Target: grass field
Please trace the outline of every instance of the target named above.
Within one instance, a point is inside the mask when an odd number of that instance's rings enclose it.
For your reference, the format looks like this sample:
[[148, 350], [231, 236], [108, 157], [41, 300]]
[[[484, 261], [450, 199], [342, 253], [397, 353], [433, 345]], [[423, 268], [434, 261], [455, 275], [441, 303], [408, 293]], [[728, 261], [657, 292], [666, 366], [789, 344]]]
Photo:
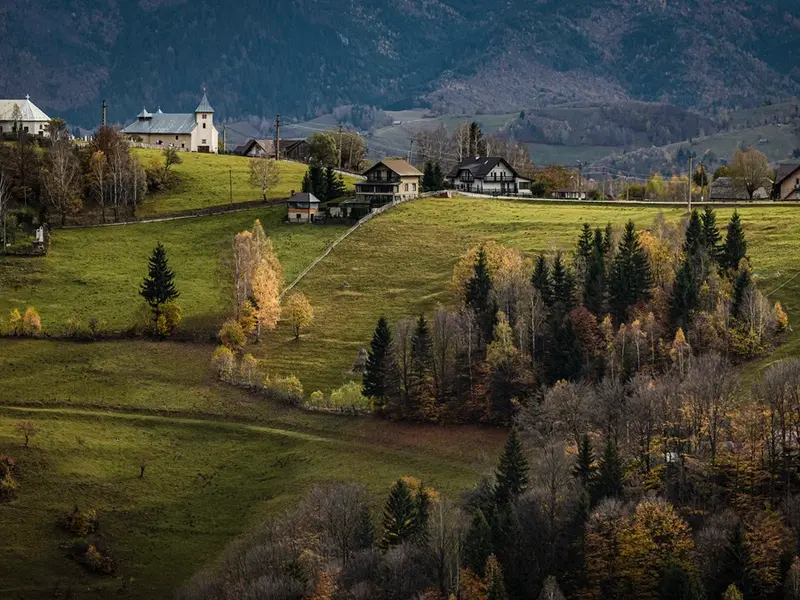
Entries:
[[295, 276], [329, 245], [345, 228], [338, 226], [319, 228], [283, 224], [286, 208], [280, 206], [201, 218], [103, 228], [54, 230], [51, 254], [45, 258], [0, 258], [0, 312], [4, 319], [12, 308], [33, 305], [39, 310], [45, 327], [54, 333], [63, 332], [69, 317], [76, 315], [84, 319], [93, 317], [105, 320], [111, 329], [123, 329], [131, 325], [141, 304], [137, 289], [146, 273], [148, 256], [159, 240], [165, 245], [181, 296], [180, 301], [188, 327], [216, 326], [227, 307], [228, 277], [221, 266], [229, 255], [234, 233], [251, 227], [257, 217], [274, 241], [287, 278]]
[[[137, 209], [137, 216], [141, 218], [157, 216], [162, 213], [194, 209], [260, 199], [260, 190], [252, 186], [249, 179], [249, 158], [230, 155], [218, 155], [186, 152], [180, 154], [183, 163], [171, 167], [179, 181], [174, 189], [148, 197]], [[283, 161], [279, 163], [280, 184], [268, 192], [268, 198], [287, 198], [292, 190], [300, 191], [303, 177], [308, 169], [305, 164]], [[160, 150], [136, 149], [136, 154], [145, 166], [154, 160], [163, 164], [163, 156]], [[345, 183], [351, 188], [355, 180], [345, 176]]]
[[[0, 452], [20, 457], [20, 500], [0, 508], [5, 535], [0, 541], [0, 563], [6, 567], [0, 582], [0, 598], [51, 598], [56, 585], [71, 585], [79, 597], [111, 597], [130, 577], [129, 598], [166, 598], [196, 569], [213, 560], [233, 537], [245, 531], [261, 518], [291, 505], [316, 481], [357, 478], [370, 488], [376, 510], [393, 478], [409, 473], [452, 496], [470, 485], [492, 464], [506, 436], [502, 430], [465, 427], [448, 429], [310, 413], [278, 406], [218, 382], [208, 364], [214, 345], [129, 340], [87, 344], [58, 341], [0, 339]], [[323, 260], [299, 286], [315, 306], [316, 322], [298, 343], [283, 324], [250, 350], [265, 359], [271, 372], [298, 374], [307, 391], [331, 389], [352, 377], [347, 373], [360, 348], [368, 345], [377, 316], [410, 317], [456, 301], [449, 287], [452, 266], [465, 250], [489, 238], [531, 253], [572, 248], [582, 222], [621, 225], [629, 219], [646, 228], [660, 211], [672, 222], [682, 219], [684, 210], [643, 207], [571, 206], [519, 201], [456, 198], [420, 200], [401, 206], [366, 224]], [[217, 270], [233, 235], [259, 217], [275, 241], [288, 276], [298, 272], [343, 229], [282, 226], [277, 208], [196, 219], [101, 229], [56, 231], [51, 257], [0, 262], [0, 312], [31, 303], [39, 308], [46, 328], [59, 326], [72, 314], [96, 315], [121, 328], [134, 316], [137, 289], [150, 250], [159, 238], [167, 244], [190, 328], [216, 328], [226, 310], [226, 280]], [[800, 280], [796, 258], [800, 212], [793, 208], [759, 206], [740, 209], [761, 289], [783, 302], [792, 320], [800, 311]], [[87, 576], [58, 546], [69, 539], [53, 525], [57, 517], [75, 505], [100, 510], [101, 529], [121, 566], [121, 580]], [[42, 429], [26, 452], [12, 425], [23, 416], [35, 420]], [[794, 335], [774, 355], [748, 368], [751, 374], [777, 358], [800, 353], [800, 336]], [[148, 464], [145, 479], [139, 481], [137, 457], [144, 454]], [[721, 208], [718, 221], [723, 225], [732, 211]]]

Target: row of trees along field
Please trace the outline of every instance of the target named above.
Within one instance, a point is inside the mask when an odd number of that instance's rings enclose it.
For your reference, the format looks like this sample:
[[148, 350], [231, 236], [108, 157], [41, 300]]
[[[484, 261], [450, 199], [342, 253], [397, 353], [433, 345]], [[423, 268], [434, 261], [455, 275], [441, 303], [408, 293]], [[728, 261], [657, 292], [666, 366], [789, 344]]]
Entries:
[[690, 357], [685, 366], [661, 373], [641, 372], [628, 381], [558, 382], [544, 390], [542, 397], [520, 409], [499, 462], [457, 499], [448, 499], [415, 478], [403, 477], [391, 487], [377, 526], [370, 513], [368, 492], [355, 483], [316, 487], [298, 508], [261, 526], [256, 533], [229, 548], [218, 565], [197, 575], [178, 596], [185, 599], [268, 597], [274, 600], [327, 599], [443, 599], [488, 600], [519, 598], [559, 599], [746, 600], [800, 600], [800, 477], [800, 444], [794, 433], [800, 418], [800, 360], [785, 361], [771, 366], [748, 392], [741, 388], [738, 370], [718, 353]]
[[379, 411], [394, 419], [510, 423], [516, 411], [540, 398], [542, 384], [582, 380], [621, 385], [640, 374], [685, 373], [693, 356], [713, 352], [743, 360], [767, 353], [788, 327], [787, 316], [778, 302], [772, 307], [753, 282], [746, 254], [746, 238], [737, 212], [732, 216], [723, 242], [712, 208], [701, 214], [694, 210], [686, 223], [672, 225], [659, 216], [650, 230], [639, 232], [630, 221], [620, 233], [609, 226], [595, 229], [585, 223], [571, 258], [559, 252], [549, 259], [542, 254], [532, 261], [517, 251], [490, 241], [469, 252], [455, 265], [452, 284], [463, 303], [458, 309], [441, 308], [430, 318], [401, 319], [392, 328], [384, 317], [378, 321], [368, 354], [363, 390]]

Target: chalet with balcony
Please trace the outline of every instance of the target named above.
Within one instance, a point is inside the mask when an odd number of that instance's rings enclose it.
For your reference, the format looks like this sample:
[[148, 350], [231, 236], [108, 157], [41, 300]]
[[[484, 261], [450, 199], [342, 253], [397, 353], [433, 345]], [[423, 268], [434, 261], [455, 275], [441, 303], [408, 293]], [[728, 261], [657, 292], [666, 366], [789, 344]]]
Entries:
[[356, 184], [356, 193], [355, 204], [368, 206], [375, 208], [394, 201], [410, 199], [418, 197], [420, 192], [422, 173], [403, 159], [385, 159], [375, 164], [363, 173], [366, 180]]
[[800, 200], [800, 162], [793, 162], [791, 163], [780, 163], [776, 173], [775, 188], [778, 200]]
[[447, 177], [453, 188], [460, 191], [489, 194], [508, 195], [515, 195], [530, 185], [531, 180], [521, 177], [509, 163], [501, 157], [471, 157], [462, 161], [451, 170]]

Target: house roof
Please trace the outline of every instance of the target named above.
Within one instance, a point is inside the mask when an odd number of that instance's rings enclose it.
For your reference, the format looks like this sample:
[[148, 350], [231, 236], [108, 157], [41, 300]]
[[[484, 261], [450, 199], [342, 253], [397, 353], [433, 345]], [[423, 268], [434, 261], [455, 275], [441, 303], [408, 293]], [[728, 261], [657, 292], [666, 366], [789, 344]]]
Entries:
[[779, 164], [776, 172], [775, 183], [779, 187], [783, 181], [789, 177], [799, 169], [800, 169], [800, 162], [783, 162]]
[[405, 160], [401, 159], [385, 159], [380, 161], [365, 171], [362, 175], [365, 175], [380, 165], [384, 166], [399, 176], [421, 176], [424, 174], [414, 167]]
[[[731, 177], [720, 177], [712, 182], [710, 189], [709, 199], [713, 201], [716, 200], [722, 201], [729, 200], [742, 200], [747, 201], [751, 199], [743, 186], [737, 185]], [[769, 199], [769, 194], [764, 187], [760, 187], [753, 193], [753, 199]]]
[[[275, 153], [275, 144], [273, 139], [265, 139], [261, 140], [251, 139], [248, 142], [236, 148], [235, 153], [245, 154], [251, 150], [254, 145], [258, 145], [264, 153], [269, 155]], [[280, 150], [284, 153], [291, 151], [293, 148], [302, 143], [307, 143], [305, 139], [280, 139]]]
[[456, 178], [461, 170], [469, 170], [475, 179], [484, 179], [496, 166], [502, 162], [516, 177], [521, 177], [516, 171], [506, 160], [501, 157], [468, 157], [455, 166], [448, 174], [448, 178]]
[[207, 96], [206, 92], [204, 90], [203, 96], [200, 103], [197, 107], [194, 112], [197, 113], [215, 113], [209, 102]]
[[20, 114], [19, 121], [48, 121], [51, 119], [27, 97], [24, 99], [4, 99], [0, 100], [0, 121], [13, 121], [14, 105], [19, 107]]
[[321, 202], [317, 197], [310, 193], [296, 193], [291, 197], [289, 198], [288, 202], [292, 203], [305, 204], [318, 204]]
[[126, 134], [170, 134], [174, 135], [191, 134], [196, 127], [195, 114], [148, 113], [145, 109], [136, 120], [121, 131]]

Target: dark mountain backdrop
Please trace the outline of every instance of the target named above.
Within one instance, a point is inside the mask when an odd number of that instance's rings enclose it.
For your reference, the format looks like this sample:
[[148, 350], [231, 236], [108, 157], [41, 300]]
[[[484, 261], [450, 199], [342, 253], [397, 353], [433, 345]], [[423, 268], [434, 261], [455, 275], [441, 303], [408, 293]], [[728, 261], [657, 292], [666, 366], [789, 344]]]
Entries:
[[101, 98], [109, 100], [111, 121], [127, 121], [144, 105], [169, 111], [193, 109], [204, 85], [221, 117], [282, 114], [303, 119], [344, 104], [359, 103], [389, 108], [428, 106], [442, 112], [467, 113], [539, 108], [572, 101], [601, 102], [635, 100], [666, 102], [707, 112], [719, 107], [744, 107], [797, 94], [800, 89], [800, 4], [795, 0], [283, 0], [237, 0], [231, 3], [207, 0], [23, 0], [0, 4], [0, 97], [20, 97], [28, 93], [44, 109], [77, 125], [94, 126], [99, 122]]

